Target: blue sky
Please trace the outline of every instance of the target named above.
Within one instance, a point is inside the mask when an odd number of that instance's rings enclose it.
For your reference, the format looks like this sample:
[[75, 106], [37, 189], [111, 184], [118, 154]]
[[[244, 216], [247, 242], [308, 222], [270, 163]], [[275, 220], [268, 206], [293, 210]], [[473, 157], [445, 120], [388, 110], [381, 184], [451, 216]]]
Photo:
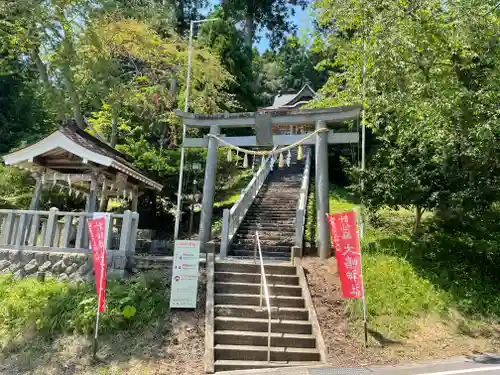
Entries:
[[[303, 10], [299, 7], [295, 7], [295, 14], [292, 19], [292, 22], [297, 25], [300, 32], [306, 32], [311, 30], [312, 26], [312, 19], [309, 13], [308, 9]], [[256, 46], [261, 54], [269, 47], [269, 42], [267, 38], [263, 37], [256, 45]]]
[[[303, 10], [298, 7], [294, 7], [295, 9], [295, 14], [292, 19], [292, 22], [297, 25], [299, 30], [306, 32], [312, 30], [312, 19], [309, 13], [308, 9]], [[269, 40], [265, 36], [263, 31], [261, 34], [262, 37], [259, 42], [254, 44], [261, 54], [268, 48], [269, 44]], [[209, 0], [210, 5], [220, 4], [220, 0]], [[207, 8], [207, 13], [209, 11]]]

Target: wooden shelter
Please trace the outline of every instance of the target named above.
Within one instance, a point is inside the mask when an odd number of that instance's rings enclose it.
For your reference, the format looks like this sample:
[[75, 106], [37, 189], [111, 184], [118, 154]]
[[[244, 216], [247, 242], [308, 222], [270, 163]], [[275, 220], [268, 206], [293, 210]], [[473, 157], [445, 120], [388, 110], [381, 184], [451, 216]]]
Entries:
[[[146, 189], [150, 189], [158, 191], [162, 190], [162, 185], [148, 177], [142, 172], [133, 166], [129, 157], [117, 151], [95, 137], [73, 125], [59, 129], [40, 141], [4, 156], [5, 164], [32, 171], [36, 184], [29, 210], [38, 210], [42, 188], [44, 184], [49, 184], [61, 186], [67, 189], [70, 194], [85, 194], [87, 198], [86, 212], [105, 211], [104, 205], [108, 197], [119, 197], [131, 200], [131, 211], [137, 211], [137, 201], [140, 192]], [[96, 206], [100, 196], [100, 207]]]

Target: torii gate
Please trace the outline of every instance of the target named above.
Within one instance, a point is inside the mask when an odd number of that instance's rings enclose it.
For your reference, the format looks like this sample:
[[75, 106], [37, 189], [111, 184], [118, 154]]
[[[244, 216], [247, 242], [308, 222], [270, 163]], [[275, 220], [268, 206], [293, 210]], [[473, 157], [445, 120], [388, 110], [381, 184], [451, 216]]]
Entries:
[[[328, 191], [329, 186], [328, 175], [328, 157], [327, 152], [328, 144], [359, 143], [359, 132], [334, 132], [332, 128], [340, 128], [345, 121], [359, 120], [361, 106], [349, 106], [322, 109], [258, 112], [228, 113], [209, 115], [204, 114], [199, 115], [176, 110], [176, 114], [183, 120], [184, 127], [209, 128], [211, 134], [223, 137], [220, 131], [224, 128], [251, 127], [255, 130], [255, 136], [224, 137], [225, 141], [235, 146], [244, 147], [261, 147], [277, 145], [282, 146], [292, 145], [306, 137], [311, 133], [293, 135], [272, 135], [272, 127], [278, 125], [309, 125], [314, 124], [316, 130], [328, 128], [329, 132], [320, 132], [303, 144], [315, 144], [315, 175], [317, 218], [317, 241], [318, 255], [326, 257], [330, 250], [330, 244], [328, 224], [326, 215], [329, 211], [329, 204]], [[219, 141], [211, 136], [202, 138], [184, 138], [183, 147], [190, 148], [208, 147], [204, 179], [199, 236], [202, 250], [210, 239], [217, 167]]]

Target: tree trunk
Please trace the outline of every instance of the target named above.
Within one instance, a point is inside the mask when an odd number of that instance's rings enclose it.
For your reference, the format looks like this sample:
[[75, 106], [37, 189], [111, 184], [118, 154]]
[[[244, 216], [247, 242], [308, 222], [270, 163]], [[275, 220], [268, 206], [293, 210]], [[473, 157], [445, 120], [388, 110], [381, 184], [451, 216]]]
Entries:
[[32, 51], [31, 52], [31, 57], [38, 71], [41, 80], [42, 80], [44, 87], [46, 91], [51, 92], [53, 87], [49, 80], [46, 68], [39, 55], [39, 51], [38, 47], [34, 47]]
[[418, 234], [420, 232], [421, 226], [421, 220], [424, 210], [421, 206], [417, 205], [415, 209], [415, 219], [414, 234]]
[[118, 127], [116, 118], [113, 115], [112, 124], [112, 131], [110, 141], [110, 146], [114, 148], [116, 147], [118, 136]]
[[86, 124], [82, 113], [81, 108], [79, 97], [74, 85], [72, 71], [71, 73], [70, 63], [74, 57], [75, 53], [72, 42], [71, 35], [71, 31], [70, 27], [66, 23], [63, 26], [64, 33], [64, 37], [63, 44], [64, 49], [62, 65], [62, 69], [64, 80], [68, 94], [70, 98], [73, 111], [74, 120], [75, 120], [79, 128], [84, 129], [86, 128]]
[[254, 33], [254, 16], [249, 10], [246, 15], [245, 22], [245, 27], [244, 31], [245, 39], [245, 44], [250, 50], [252, 49]]

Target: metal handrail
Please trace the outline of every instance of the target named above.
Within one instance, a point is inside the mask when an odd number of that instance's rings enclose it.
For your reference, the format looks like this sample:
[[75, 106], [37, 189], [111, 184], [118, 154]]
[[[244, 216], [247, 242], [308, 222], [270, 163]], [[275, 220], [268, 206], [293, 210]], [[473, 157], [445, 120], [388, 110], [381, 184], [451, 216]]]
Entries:
[[265, 272], [262, 254], [259, 235], [257, 230], [256, 233], [256, 246], [254, 252], [254, 261], [256, 257], [256, 250], [258, 249], [260, 261], [261, 274], [260, 293], [260, 307], [262, 310], [263, 292], [264, 291], [268, 314], [268, 350], [267, 361], [270, 362], [271, 360], [271, 315], [272, 315], [271, 311], [269, 293], [266, 276], [265, 277]]
[[[232, 207], [223, 211], [223, 219], [221, 237], [221, 247], [220, 251], [221, 257], [225, 256], [234, 236], [247, 212], [259, 192], [271, 169], [270, 162], [272, 155], [271, 153], [265, 160], [265, 162], [259, 169], [255, 175], [243, 191], [238, 199]], [[274, 151], [280, 146], [275, 146], [272, 151]]]
[[297, 203], [296, 214], [296, 219], [295, 221], [296, 225], [295, 246], [302, 249], [303, 245], [303, 239], [304, 235], [305, 223], [307, 204], [307, 200], [308, 196], [310, 175], [311, 165], [311, 152], [310, 148], [307, 152], [303, 176], [301, 186], [299, 198]]

